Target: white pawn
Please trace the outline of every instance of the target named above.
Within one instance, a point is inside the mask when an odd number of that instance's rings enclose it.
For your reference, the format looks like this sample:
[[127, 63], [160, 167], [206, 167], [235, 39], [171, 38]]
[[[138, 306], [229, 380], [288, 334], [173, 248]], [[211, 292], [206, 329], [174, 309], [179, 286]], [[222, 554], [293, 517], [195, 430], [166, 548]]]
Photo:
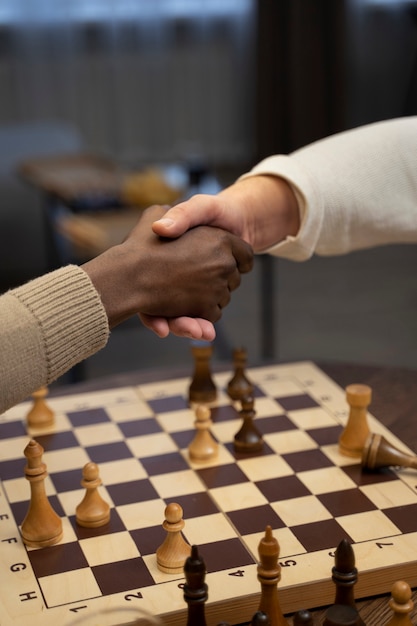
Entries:
[[391, 592], [392, 596], [389, 602], [389, 606], [393, 610], [394, 614], [391, 619], [387, 624], [387, 626], [412, 626], [412, 622], [410, 618], [410, 614], [413, 609], [414, 605], [413, 601], [411, 600], [412, 594], [410, 587], [405, 581], [396, 581], [392, 587]]
[[32, 428], [46, 428], [54, 424], [55, 419], [53, 411], [47, 404], [45, 399], [48, 394], [48, 388], [45, 386], [32, 393], [33, 404], [26, 417], [27, 425]]
[[369, 436], [370, 431], [367, 419], [367, 408], [371, 402], [372, 394], [372, 390], [369, 386], [361, 384], [353, 384], [346, 387], [346, 397], [349, 408], [349, 416], [345, 427], [339, 438], [339, 450], [342, 455], [353, 457], [361, 457]]
[[84, 498], [76, 508], [76, 522], [81, 526], [89, 528], [93, 528], [102, 526], [108, 523], [110, 519], [110, 507], [108, 503], [103, 500], [98, 491], [98, 487], [102, 484], [99, 474], [98, 466], [92, 462], [88, 462], [83, 469], [83, 477], [81, 484], [86, 490]]
[[195, 462], [205, 462], [217, 456], [218, 452], [218, 445], [210, 433], [210, 428], [212, 425], [210, 409], [205, 405], [198, 405], [195, 411], [196, 415], [196, 419], [194, 423], [197, 430], [196, 434], [188, 449], [190, 459]]
[[186, 559], [191, 555], [191, 546], [185, 540], [182, 535], [182, 530], [185, 524], [184, 520], [182, 519], [183, 513], [182, 507], [176, 503], [169, 503], [165, 510], [165, 519], [163, 523], [163, 528], [168, 532], [162, 545], [156, 550], [157, 565], [160, 571], [174, 574], [183, 572]]

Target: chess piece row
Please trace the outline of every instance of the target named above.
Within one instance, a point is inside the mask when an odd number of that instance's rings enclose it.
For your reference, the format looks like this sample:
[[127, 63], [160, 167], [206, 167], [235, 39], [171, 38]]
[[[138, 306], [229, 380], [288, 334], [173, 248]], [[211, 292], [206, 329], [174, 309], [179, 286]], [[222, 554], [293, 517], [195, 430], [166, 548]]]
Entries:
[[[348, 540], [341, 540], [335, 552], [335, 564], [332, 570], [332, 579], [335, 585], [335, 601], [326, 611], [322, 626], [366, 626], [355, 604], [354, 589], [358, 576], [353, 549]], [[258, 609], [250, 621], [250, 626], [288, 626], [289, 622], [282, 613], [279, 601], [278, 584], [280, 580], [279, 546], [270, 529], [268, 525], [258, 547], [259, 558], [258, 579], [261, 585], [260, 601]], [[186, 581], [184, 585], [184, 599], [188, 607], [187, 626], [206, 626], [205, 607], [208, 597], [208, 587], [205, 581], [206, 570], [204, 560], [194, 544], [184, 566], [184, 573]], [[404, 581], [396, 581], [392, 587], [389, 603], [392, 615], [386, 626], [412, 626], [410, 614], [414, 607], [410, 586]], [[311, 611], [302, 608], [293, 615], [292, 626], [314, 626], [314, 620]], [[231, 626], [225, 622], [221, 622], [216, 626]]]
[[[366, 384], [353, 384], [346, 387], [346, 398], [349, 408], [349, 416], [345, 427], [339, 438], [339, 449], [342, 455], [361, 458], [363, 469], [373, 471], [392, 466], [417, 469], [417, 456], [404, 453], [391, 444], [381, 435], [371, 433], [368, 425], [367, 410], [372, 398], [372, 389]], [[227, 392], [232, 401], [241, 403], [242, 407], [240, 412], [243, 420], [242, 426], [234, 440], [235, 451], [247, 453], [260, 451], [263, 445], [262, 437], [254, 423], [254, 386], [246, 374], [247, 352], [243, 347], [233, 351], [234, 372], [226, 387]], [[210, 364], [212, 353], [212, 345], [203, 342], [194, 344], [192, 351], [195, 363], [195, 369], [189, 389], [189, 397], [190, 403], [209, 405], [216, 400], [217, 391], [211, 375]], [[216, 455], [213, 450], [210, 457], [200, 455], [192, 460], [206, 460]], [[208, 424], [208, 416], [204, 423]]]
[[[198, 463], [208, 461], [216, 457], [218, 452], [218, 445], [210, 431], [212, 423], [209, 405], [216, 399], [217, 390], [211, 376], [210, 365], [212, 346], [204, 342], [196, 342], [192, 349], [194, 355], [195, 367], [193, 378], [189, 388], [189, 402], [194, 406], [196, 415], [195, 426], [197, 432], [188, 449], [191, 460]], [[242, 426], [236, 434], [234, 441], [235, 451], [245, 453], [257, 452], [262, 449], [263, 443], [262, 436], [254, 424], [255, 414], [253, 393], [254, 387], [245, 374], [245, 368], [247, 360], [247, 354], [245, 349], [241, 348], [234, 351], [234, 373], [227, 386], [227, 392], [232, 400], [241, 403]], [[33, 405], [27, 415], [27, 424], [31, 428], [40, 430], [52, 426], [54, 422], [54, 414], [46, 401], [48, 389], [44, 387], [33, 393]]]
[[[188, 448], [190, 460], [197, 463], [203, 463], [214, 459], [218, 454], [218, 444], [211, 434], [211, 428], [212, 424], [210, 408], [204, 404], [198, 404], [195, 408], [196, 419], [194, 423], [196, 430], [196, 434]], [[263, 446], [263, 439], [262, 435], [257, 428], [254, 422], [256, 414], [254, 407], [254, 398], [245, 397], [241, 399], [241, 409], [239, 413], [242, 419], [242, 425], [234, 437], [234, 448], [237, 453], [249, 454], [260, 451]]]
[[[217, 397], [217, 390], [211, 374], [210, 360], [212, 356], [213, 349], [211, 344], [204, 342], [194, 342], [192, 348], [192, 352], [194, 359], [194, 370], [189, 388], [189, 399], [190, 403], [204, 404], [209, 404], [215, 401]], [[247, 360], [247, 351], [243, 348], [238, 348], [233, 351], [233, 362], [234, 372], [226, 387], [227, 392], [230, 398], [234, 401], [238, 401], [245, 397], [251, 397], [255, 388], [246, 375], [245, 371]]]
[[[217, 396], [217, 390], [211, 374], [210, 361], [213, 350], [211, 343], [194, 341], [192, 348], [192, 352], [194, 359], [194, 371], [189, 389], [189, 401], [193, 404], [209, 404], [215, 401]], [[248, 379], [245, 373], [245, 369], [247, 361], [247, 352], [243, 347], [233, 351], [234, 373], [227, 386], [227, 392], [232, 400], [240, 400], [245, 397], [252, 397], [254, 386]], [[27, 423], [30, 428], [39, 429], [48, 428], [54, 424], [54, 413], [47, 403], [46, 398], [48, 394], [48, 387], [43, 387], [32, 393], [33, 404], [26, 416]]]
[[[417, 469], [417, 456], [406, 453], [393, 446], [384, 436], [370, 432], [367, 417], [367, 410], [371, 400], [371, 389], [368, 385], [353, 384], [346, 387], [346, 397], [349, 408], [349, 416], [345, 427], [339, 438], [339, 449], [341, 454], [352, 457], [361, 457], [362, 469], [369, 471], [374, 471], [394, 466], [399, 467]], [[256, 415], [254, 396], [254, 387], [245, 374], [246, 354], [244, 349], [234, 351], [235, 372], [227, 386], [228, 393], [232, 400], [241, 404], [240, 414], [242, 418], [242, 423], [241, 427], [234, 437], [234, 448], [236, 452], [245, 453], [259, 452], [263, 446], [263, 438], [256, 426], [254, 419]], [[196, 424], [197, 434], [189, 449], [191, 460], [200, 462], [210, 460], [217, 455], [217, 444], [210, 433], [211, 421], [210, 410], [208, 404], [201, 404], [196, 407]]]
[[[339, 438], [339, 451], [346, 456], [361, 458], [362, 467], [366, 470], [373, 471], [393, 466], [417, 469], [417, 456], [403, 452], [388, 442], [384, 436], [370, 432], [367, 417], [367, 411], [373, 393], [369, 386], [360, 384], [353, 384], [346, 387], [346, 399], [349, 406], [349, 416], [345, 427]], [[195, 360], [195, 371], [189, 390], [190, 403], [197, 405], [195, 426], [198, 432], [189, 449], [190, 459], [196, 462], [204, 462], [216, 457], [218, 447], [210, 432], [211, 420], [209, 405], [216, 399], [217, 391], [211, 376], [209, 361], [212, 353], [212, 345], [203, 343], [192, 348]], [[234, 373], [227, 385], [227, 392], [232, 401], [241, 403], [242, 428], [235, 434], [234, 445], [236, 452], [248, 453], [257, 452], [262, 449], [263, 443], [262, 436], [254, 422], [256, 413], [254, 407], [254, 385], [248, 378], [245, 371], [247, 360], [246, 349], [240, 348], [233, 352]], [[33, 405], [27, 415], [27, 426], [36, 429], [50, 428], [54, 423], [54, 413], [46, 403], [47, 388], [43, 387], [33, 394]]]
[[[163, 572], [176, 574], [184, 571], [188, 582], [183, 593], [189, 607], [189, 626], [199, 625], [204, 626], [202, 611], [207, 598], [207, 589], [204, 582], [205, 566], [198, 555], [197, 548], [190, 546], [185, 540], [182, 533], [184, 527], [183, 512], [180, 504], [172, 503], [166, 507], [163, 527], [167, 533], [165, 539], [156, 552], [157, 567]], [[62, 539], [62, 522], [50, 505], [45, 493], [44, 482], [47, 473], [42, 458], [43, 448], [32, 439], [24, 450], [27, 462], [25, 474], [31, 485], [31, 499], [28, 512], [22, 524], [22, 538], [28, 546], [42, 547], [55, 544]], [[278, 594], [278, 585], [281, 578], [281, 568], [279, 562], [279, 545], [268, 525], [258, 547], [259, 559], [257, 574], [261, 587], [261, 597], [257, 613], [252, 617], [252, 625], [284, 626], [288, 623], [281, 611]], [[336, 550], [332, 578], [336, 588], [335, 602], [326, 612], [324, 626], [365, 626], [355, 606], [354, 589], [358, 577], [352, 545], [346, 540], [342, 540]], [[101, 497], [98, 491], [101, 482], [96, 464], [90, 462], [84, 466], [81, 484], [86, 490], [84, 498], [76, 508], [76, 523], [92, 528], [106, 524], [109, 520], [109, 506]], [[409, 615], [413, 608], [410, 586], [403, 581], [398, 581], [393, 585], [390, 606], [394, 614], [388, 626], [411, 626]], [[294, 616], [294, 624], [312, 624], [311, 615], [304, 608]]]
[[[258, 548], [260, 561], [258, 567], [258, 579], [261, 585], [261, 597], [258, 610], [253, 616], [251, 622], [252, 626], [287, 626], [287, 622], [282, 613], [279, 602], [277, 587], [281, 577], [280, 573], [281, 568], [278, 562], [279, 554], [279, 545], [272, 533], [272, 528], [268, 526]], [[208, 588], [205, 582], [206, 570], [204, 561], [197, 548], [194, 544], [191, 549], [191, 555], [185, 560], [184, 573], [186, 581], [184, 585], [184, 599], [188, 607], [188, 613], [187, 626], [206, 626], [205, 611], [205, 604], [208, 598]], [[222, 626], [228, 626], [223, 621]]]

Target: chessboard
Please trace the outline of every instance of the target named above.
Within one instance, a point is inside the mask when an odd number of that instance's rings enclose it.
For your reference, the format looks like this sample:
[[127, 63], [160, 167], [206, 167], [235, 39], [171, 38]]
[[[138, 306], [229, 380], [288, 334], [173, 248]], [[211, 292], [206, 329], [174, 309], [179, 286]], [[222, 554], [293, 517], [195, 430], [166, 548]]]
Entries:
[[[32, 403], [22, 403], [0, 416], [0, 560], [3, 574], [0, 595], [1, 626], [102, 624], [111, 626], [131, 623], [138, 608], [160, 617], [164, 625], [179, 626], [185, 623], [187, 609], [183, 597], [184, 575], [163, 573], [157, 568], [155, 552], [167, 533], [161, 528], [167, 503], [179, 503], [184, 513], [184, 538], [197, 546], [206, 564], [209, 597], [205, 608], [208, 626], [224, 621], [235, 624], [249, 621], [258, 607], [260, 588], [257, 578], [258, 546], [268, 524], [280, 545], [281, 580], [277, 589], [284, 614], [333, 603], [335, 589], [331, 577], [335, 548], [344, 537], [353, 545], [359, 576], [355, 589], [356, 599], [388, 592], [397, 579], [407, 580], [411, 586], [417, 585], [417, 483], [415, 471], [400, 468], [364, 473], [359, 460], [340, 455], [337, 443], [349, 413], [345, 392], [310, 361], [247, 369], [247, 374], [254, 385], [256, 424], [265, 441], [261, 451], [247, 455], [234, 451], [233, 438], [241, 423], [238, 407], [225, 393], [231, 371], [212, 375], [219, 393], [212, 407], [212, 434], [220, 445], [217, 459], [201, 464], [189, 461], [188, 447], [195, 434], [195, 414], [188, 401], [189, 379], [183, 378], [129, 387], [50, 398], [48, 403], [55, 413], [55, 425], [38, 432], [28, 430], [25, 417]], [[19, 527], [27, 511], [30, 496], [23, 451], [31, 437], [43, 446], [48, 473], [45, 484], [49, 501], [63, 521], [63, 540], [48, 548], [28, 548], [22, 542]], [[111, 504], [111, 516], [108, 525], [96, 529], [79, 527], [74, 512], [84, 493], [80, 483], [84, 464], [91, 461], [99, 465], [102, 497]], [[370, 431], [379, 433], [406, 453], [411, 451], [369, 413]]]

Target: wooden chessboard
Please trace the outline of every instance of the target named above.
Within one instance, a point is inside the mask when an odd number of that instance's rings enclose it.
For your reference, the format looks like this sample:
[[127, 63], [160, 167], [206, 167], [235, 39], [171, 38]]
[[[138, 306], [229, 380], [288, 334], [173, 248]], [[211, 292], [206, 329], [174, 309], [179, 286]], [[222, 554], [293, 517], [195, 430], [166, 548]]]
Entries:
[[[337, 441], [349, 414], [344, 392], [311, 362], [248, 369], [247, 373], [256, 387], [256, 423], [265, 440], [263, 451], [246, 457], [233, 451], [233, 438], [241, 424], [237, 409], [224, 392], [231, 372], [213, 375], [219, 394], [212, 411], [213, 433], [220, 444], [219, 458], [202, 466], [190, 463], [186, 449], [194, 436], [194, 413], [187, 404], [189, 380], [185, 378], [118, 389], [60, 397], [48, 400], [56, 415], [56, 423], [49, 431], [28, 432], [24, 420], [31, 403], [20, 404], [0, 417], [0, 560], [3, 574], [0, 595], [1, 626], [48, 626], [98, 623], [111, 626], [130, 623], [138, 607], [160, 617], [166, 626], [184, 625], [186, 610], [182, 592], [183, 576], [160, 573], [156, 566], [155, 551], [166, 535], [161, 526], [166, 505], [175, 501], [183, 507], [187, 542], [197, 545], [206, 563], [209, 598], [206, 608], [207, 624], [213, 626], [224, 620], [234, 624], [249, 621], [258, 606], [260, 586], [257, 580], [257, 548], [266, 526], [270, 524], [281, 548], [282, 578], [279, 587], [280, 602], [284, 613], [333, 603], [334, 591], [331, 574], [335, 547], [344, 536], [353, 543], [359, 579], [354, 591], [357, 598], [388, 592], [399, 577], [417, 586], [417, 483], [415, 470], [363, 473], [357, 460], [339, 455]], [[64, 537], [59, 545], [41, 549], [25, 548], [18, 529], [28, 508], [29, 486], [24, 476], [24, 449], [31, 436], [45, 448], [44, 461], [49, 469], [45, 487], [51, 504], [63, 519]], [[84, 495], [80, 483], [83, 464], [91, 460], [99, 464], [102, 481], [101, 494], [112, 506], [109, 526], [91, 530], [76, 526], [74, 509]], [[409, 453], [406, 446], [369, 414], [370, 431], [382, 434], [394, 445]]]

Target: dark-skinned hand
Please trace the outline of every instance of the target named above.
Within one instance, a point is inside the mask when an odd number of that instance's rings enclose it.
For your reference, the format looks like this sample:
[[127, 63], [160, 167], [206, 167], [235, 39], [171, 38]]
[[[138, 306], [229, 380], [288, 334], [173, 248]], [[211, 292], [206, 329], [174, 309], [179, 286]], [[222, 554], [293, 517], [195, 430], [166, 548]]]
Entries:
[[[250, 271], [253, 265], [253, 252], [250, 246], [239, 238], [217, 227], [201, 226], [191, 229], [176, 239], [162, 238], [152, 231], [152, 224], [166, 213], [163, 207], [155, 206], [147, 209], [123, 243], [111, 248], [99, 256], [83, 265], [100, 295], [108, 316], [111, 328], [138, 313], [144, 318], [153, 317], [177, 320], [181, 335], [181, 320], [185, 317], [214, 323], [220, 319], [223, 308], [229, 303], [232, 291], [240, 285], [242, 273]], [[193, 334], [188, 330], [184, 334]]]

